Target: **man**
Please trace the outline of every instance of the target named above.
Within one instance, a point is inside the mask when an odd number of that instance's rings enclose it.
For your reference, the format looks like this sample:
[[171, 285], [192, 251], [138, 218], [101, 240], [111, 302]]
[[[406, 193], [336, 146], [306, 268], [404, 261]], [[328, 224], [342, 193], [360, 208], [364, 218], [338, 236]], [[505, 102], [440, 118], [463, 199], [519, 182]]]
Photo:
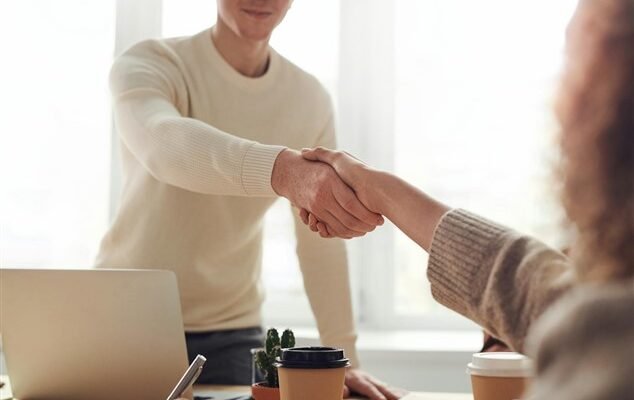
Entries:
[[[260, 279], [263, 216], [279, 194], [327, 222], [340, 237], [361, 236], [383, 222], [382, 217], [367, 210], [328, 164], [306, 162], [294, 148], [335, 145], [333, 112], [329, 97], [321, 85], [312, 77], [276, 53], [268, 44], [273, 29], [283, 20], [292, 0], [218, 0], [218, 18], [215, 26], [191, 37], [140, 42], [119, 57], [110, 71], [115, 120], [122, 144], [122, 158], [125, 177], [120, 207], [113, 224], [102, 242], [97, 267], [169, 268], [175, 272], [179, 282], [189, 357], [201, 353], [208, 357], [207, 367], [199, 379], [200, 383], [250, 384], [250, 348], [262, 346], [260, 308], [263, 297]], [[344, 348], [354, 367], [358, 366], [345, 248], [341, 241], [327, 241], [310, 234], [296, 216], [297, 251], [306, 289], [323, 344]], [[347, 373], [346, 384], [353, 390], [377, 399], [397, 398], [391, 390], [356, 368]]]

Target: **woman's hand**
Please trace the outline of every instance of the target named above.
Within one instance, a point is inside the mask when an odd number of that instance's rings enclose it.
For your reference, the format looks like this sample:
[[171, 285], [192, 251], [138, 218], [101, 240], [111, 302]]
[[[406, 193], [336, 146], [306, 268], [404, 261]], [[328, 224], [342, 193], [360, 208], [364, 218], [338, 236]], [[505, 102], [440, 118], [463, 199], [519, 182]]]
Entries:
[[362, 236], [383, 223], [383, 217], [369, 211], [357, 197], [354, 192], [339, 176], [333, 167], [325, 163], [308, 161], [297, 151], [285, 149], [278, 156], [275, 162], [271, 178], [271, 184], [275, 192], [279, 195], [287, 198], [296, 206], [307, 210], [328, 225], [330, 232], [339, 237], [348, 238]]
[[375, 171], [360, 160], [346, 152], [327, 149], [322, 147], [318, 147], [313, 149], [302, 149], [302, 156], [307, 160], [324, 162], [330, 165], [344, 182], [353, 189], [364, 205], [372, 207], [371, 211], [376, 212], [377, 207], [369, 189], [372, 183], [372, 175]]
[[[377, 172], [356, 158], [346, 152], [331, 150], [320, 147], [313, 149], [302, 149], [302, 155], [306, 160], [323, 162], [329, 164], [339, 176], [339, 178], [349, 186], [355, 193], [357, 197], [368, 210], [380, 214], [378, 201], [373, 189], [374, 174]], [[336, 236], [330, 227], [319, 220], [311, 213], [304, 209], [300, 209], [300, 216], [302, 221], [306, 224], [315, 232], [319, 232], [322, 237], [327, 238]]]
[[[414, 186], [394, 175], [387, 172], [374, 169], [366, 165], [357, 159], [344, 152], [318, 148], [311, 150], [303, 150], [302, 155], [305, 159], [329, 164], [339, 176], [341, 180], [353, 190], [359, 200], [368, 210], [386, 217], [408, 236], [424, 249], [429, 252], [436, 226], [444, 214], [450, 210], [448, 206], [434, 199]], [[323, 237], [335, 237], [333, 230], [306, 210], [300, 210], [300, 216], [304, 223], [309, 225], [310, 229], [317, 232]]]

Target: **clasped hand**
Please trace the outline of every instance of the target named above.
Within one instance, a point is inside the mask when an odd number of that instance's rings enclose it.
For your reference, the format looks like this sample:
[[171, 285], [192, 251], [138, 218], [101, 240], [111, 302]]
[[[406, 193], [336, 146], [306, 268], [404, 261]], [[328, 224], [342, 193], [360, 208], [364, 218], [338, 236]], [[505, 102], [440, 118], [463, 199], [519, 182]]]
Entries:
[[382, 216], [368, 209], [352, 188], [342, 178], [334, 166], [328, 164], [329, 156], [328, 150], [318, 149], [302, 154], [294, 150], [286, 149], [279, 154], [274, 165], [271, 182], [276, 193], [289, 199], [293, 205], [300, 209], [302, 218], [308, 225], [311, 219], [314, 223], [310, 227], [324, 237], [338, 237], [347, 239], [362, 236], [383, 224], [384, 220]]
[[273, 189], [279, 194], [289, 199], [300, 211], [300, 217], [305, 224], [325, 238], [338, 237], [347, 239], [362, 236], [383, 224], [384, 220], [371, 199], [364, 185], [363, 172], [367, 170], [367, 166], [346, 153], [320, 148], [310, 150], [306, 149], [301, 153], [291, 150], [285, 150], [277, 157], [272, 176]]

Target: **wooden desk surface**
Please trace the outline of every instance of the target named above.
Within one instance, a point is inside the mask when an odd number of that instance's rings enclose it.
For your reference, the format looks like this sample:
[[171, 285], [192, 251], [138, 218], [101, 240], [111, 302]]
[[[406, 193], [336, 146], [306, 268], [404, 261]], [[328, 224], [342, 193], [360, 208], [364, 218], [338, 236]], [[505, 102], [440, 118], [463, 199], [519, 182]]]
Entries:
[[[412, 397], [412, 400], [471, 400], [474, 398], [469, 394], [443, 393], [428, 393], [416, 392], [416, 397]], [[195, 388], [197, 390], [227, 392], [249, 392], [249, 386], [227, 386], [205, 385], [196, 385]], [[4, 382], [4, 386], [0, 390], [0, 400], [12, 399], [9, 381], [7, 375], [0, 375], [0, 382]], [[349, 400], [360, 400], [360, 398], [352, 398]]]
[[[412, 392], [412, 395], [416, 394], [416, 398], [412, 397], [412, 400], [473, 400], [472, 394], [452, 393], [443, 393], [421, 392]], [[196, 390], [213, 391], [217, 391], [242, 392], [249, 391], [249, 387], [241, 386], [226, 386], [204, 385], [195, 385]], [[361, 400], [364, 398], [355, 397], [354, 398], [350, 398], [347, 400]], [[407, 395], [404, 400], [410, 398]]]

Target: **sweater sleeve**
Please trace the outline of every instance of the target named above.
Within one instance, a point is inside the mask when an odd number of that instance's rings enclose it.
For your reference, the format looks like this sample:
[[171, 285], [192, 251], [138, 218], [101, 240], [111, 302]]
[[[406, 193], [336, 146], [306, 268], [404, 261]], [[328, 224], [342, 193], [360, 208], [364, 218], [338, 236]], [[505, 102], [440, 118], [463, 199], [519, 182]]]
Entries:
[[275, 160], [284, 147], [262, 144], [227, 133], [201, 121], [182, 115], [180, 111], [187, 107], [187, 88], [179, 69], [179, 59], [170, 49], [156, 41], [146, 41], [132, 48], [116, 60], [111, 71], [110, 79], [115, 123], [122, 141], [138, 161], [156, 180], [191, 191], [206, 194], [254, 196], [275, 196], [271, 185], [271, 174]]
[[[297, 242], [297, 253], [306, 291], [317, 325], [322, 345], [344, 349], [347, 358], [349, 358], [353, 367], [359, 367], [359, 362], [356, 347], [356, 334], [352, 304], [347, 256], [345, 242], [340, 239], [324, 239], [304, 225], [298, 215], [298, 210], [292, 208]], [[334, 122], [332, 114], [325, 127], [314, 145], [335, 148], [336, 144], [334, 128]]]
[[463, 210], [455, 210], [447, 213], [438, 224], [432, 242], [427, 273], [434, 298], [442, 304], [476, 322], [517, 351], [524, 351], [525, 338], [532, 324], [546, 308], [570, 288], [574, 279], [574, 273], [568, 258], [538, 241]]

